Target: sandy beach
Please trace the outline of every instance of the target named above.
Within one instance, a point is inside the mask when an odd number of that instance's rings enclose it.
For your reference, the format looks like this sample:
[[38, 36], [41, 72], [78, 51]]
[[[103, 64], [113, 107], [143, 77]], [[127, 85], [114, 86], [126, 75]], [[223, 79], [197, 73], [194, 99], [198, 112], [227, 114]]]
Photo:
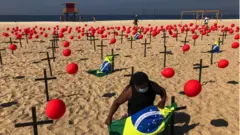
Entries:
[[[132, 50], [130, 47], [130, 42], [124, 37], [122, 45], [120, 41], [121, 36], [116, 36], [117, 42], [113, 45], [108, 45], [112, 35], [102, 42], [108, 46], [103, 49], [104, 56], [111, 54], [111, 49], [114, 49], [114, 53], [120, 54], [116, 59], [115, 64], [115, 68], [120, 70], [102, 78], [91, 75], [86, 72], [90, 69], [99, 69], [102, 63], [100, 46], [95, 52], [93, 47], [85, 36], [77, 39], [78, 34], [75, 30], [75, 26], [88, 27], [101, 27], [132, 26], [132, 21], [68, 22], [0, 22], [0, 33], [12, 31], [6, 31], [7, 27], [12, 28], [17, 26], [22, 29], [28, 27], [39, 26], [35, 29], [40, 32], [39, 27], [47, 28], [50, 27], [50, 31], [47, 30], [43, 33], [48, 33], [48, 39], [39, 34], [39, 39], [31, 39], [27, 45], [25, 38], [22, 41], [22, 49], [18, 43], [15, 43], [18, 47], [14, 54], [8, 49], [9, 43], [3, 43], [10, 40], [0, 35], [0, 49], [7, 49], [1, 52], [4, 65], [0, 65], [0, 135], [33, 135], [33, 127], [14, 128], [14, 124], [28, 122], [32, 121], [31, 107], [36, 107], [38, 120], [46, 120], [45, 108], [47, 103], [44, 92], [45, 88], [44, 81], [35, 81], [36, 78], [43, 78], [43, 69], [46, 68], [48, 76], [50, 76], [47, 61], [36, 62], [42, 59], [46, 58], [46, 50], [52, 57], [52, 50], [47, 48], [51, 46], [52, 30], [57, 24], [60, 28], [68, 26], [72, 28], [72, 34], [65, 34], [63, 39], [58, 42], [59, 48], [57, 49], [55, 62], [51, 61], [53, 74], [57, 79], [48, 81], [49, 95], [51, 99], [60, 98], [66, 105], [66, 111], [63, 117], [51, 124], [38, 126], [39, 135], [108, 135], [108, 131], [107, 127], [104, 123], [113, 102], [119, 95], [128, 83], [130, 78], [123, 76], [131, 73], [131, 68], [133, 65], [136, 71], [142, 71], [148, 74], [150, 79], [156, 82], [166, 89], [168, 98], [166, 105], [170, 104], [172, 95], [176, 97], [176, 103], [180, 106], [187, 106], [186, 110], [176, 112], [176, 120], [175, 129], [176, 135], [239, 135], [239, 49], [232, 49], [231, 44], [238, 41], [233, 38], [237, 33], [230, 34], [228, 33], [223, 45], [221, 45], [221, 53], [214, 54], [213, 65], [210, 64], [210, 53], [203, 53], [211, 50], [211, 45], [219, 38], [221, 34], [220, 30], [209, 33], [209, 36], [204, 36], [202, 41], [200, 37], [196, 41], [196, 46], [193, 46], [192, 35], [190, 31], [187, 39], [191, 47], [189, 51], [183, 54], [182, 49], [183, 41], [185, 37], [185, 33], [180, 34], [178, 41], [167, 34], [166, 44], [167, 50], [172, 51], [172, 55], [167, 55], [166, 66], [174, 68], [175, 72], [175, 77], [168, 79], [164, 78], [160, 72], [164, 69], [163, 64], [163, 54], [159, 52], [164, 51], [162, 33], [152, 38], [151, 44], [147, 45], [147, 56], [144, 58], [144, 46], [140, 44], [143, 43], [145, 38], [150, 42], [146, 35], [140, 40], [134, 41]], [[202, 69], [202, 91], [197, 97], [187, 97], [186, 95], [180, 94], [186, 82], [192, 79], [198, 79], [199, 70], [193, 68], [194, 64], [199, 63], [200, 59], [204, 60], [202, 64], [210, 67]], [[162, 26], [179, 24], [181, 20], [140, 20], [139, 26], [148, 27]], [[66, 65], [73, 62], [77, 63], [79, 68], [78, 73], [73, 76], [66, 73]], [[70, 41], [71, 56], [65, 58], [62, 54], [64, 40]], [[113, 119], [120, 119], [123, 114], [127, 111], [127, 102], [118, 109]], [[232, 23], [239, 27], [239, 20], [223, 20], [218, 22], [218, 25], [230, 26]], [[222, 59], [227, 59], [229, 62], [229, 67], [222, 69], [217, 67], [217, 62]], [[227, 126], [214, 126], [211, 121], [218, 120], [227, 122]], [[1, 105], [10, 102], [17, 102], [17, 104], [5, 107]], [[195, 20], [184, 20], [183, 24], [195, 23]], [[103, 94], [112, 93], [112, 97], [104, 97]], [[101, 40], [97, 40], [95, 45], [100, 45]], [[25, 76], [21, 79], [14, 79], [18, 76]], [[216, 22], [210, 19], [210, 25]], [[74, 36], [73, 40], [69, 39], [70, 35]], [[237, 82], [236, 85], [228, 81]], [[156, 104], [159, 100], [160, 96], [155, 101]], [[113, 32], [113, 30], [107, 30], [107, 32]], [[13, 41], [18, 41], [13, 37]]]

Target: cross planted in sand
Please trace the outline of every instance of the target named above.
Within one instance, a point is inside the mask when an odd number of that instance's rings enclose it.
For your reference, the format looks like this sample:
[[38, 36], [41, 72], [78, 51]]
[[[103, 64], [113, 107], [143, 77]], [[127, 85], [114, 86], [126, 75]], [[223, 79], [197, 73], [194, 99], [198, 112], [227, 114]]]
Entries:
[[202, 59], [200, 59], [200, 64], [194, 64], [195, 68], [194, 66], [193, 69], [199, 69], [199, 81], [201, 84], [202, 71], [203, 68], [208, 68], [210, 66], [203, 66], [202, 63]]
[[49, 101], [48, 87], [48, 80], [58, 79], [55, 77], [50, 77], [48, 78], [47, 76], [46, 69], [44, 69], [44, 78], [38, 78], [34, 80], [36, 81], [40, 81], [44, 80], [45, 84], [45, 92], [47, 101]]
[[103, 47], [104, 47], [108, 46], [103, 44], [103, 40], [101, 40], [101, 45], [96, 45], [99, 47], [101, 47], [101, 60], [103, 60]]
[[147, 39], [145, 37], [145, 42], [140, 44], [144, 45], [144, 57], [146, 57], [146, 53], [147, 47], [146, 48], [147, 44], [151, 44], [149, 43], [147, 43]]
[[50, 71], [50, 75], [53, 76], [52, 73], [52, 69], [50, 59], [54, 59], [56, 57], [49, 57], [49, 53], [47, 52], [46, 51], [47, 56], [48, 57], [40, 60], [43, 61], [47, 60], [48, 62], [49, 69]]
[[21, 123], [15, 124], [15, 128], [23, 127], [28, 126], [33, 126], [34, 134], [34, 135], [38, 135], [38, 131], [37, 126], [40, 125], [49, 124], [53, 123], [53, 120], [38, 121], [37, 122], [36, 109], [35, 107], [32, 107], [32, 118], [33, 122]]

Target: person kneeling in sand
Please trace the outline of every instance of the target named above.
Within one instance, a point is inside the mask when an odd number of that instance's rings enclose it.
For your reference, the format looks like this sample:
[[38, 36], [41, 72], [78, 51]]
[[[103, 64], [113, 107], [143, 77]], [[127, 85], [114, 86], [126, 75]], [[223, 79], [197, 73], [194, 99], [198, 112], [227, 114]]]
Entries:
[[156, 95], [160, 95], [162, 100], [158, 102], [157, 107], [162, 108], [164, 108], [166, 100], [166, 93], [165, 89], [160, 86], [156, 83], [150, 80], [146, 74], [142, 72], [136, 72], [136, 73], [132, 75], [129, 86], [128, 84], [121, 94], [114, 102], [111, 107], [109, 114], [106, 120], [105, 119], [105, 124], [109, 125], [112, 121], [112, 117], [119, 107], [121, 105], [125, 102], [128, 101], [128, 113], [122, 116], [122, 119], [132, 115], [136, 113], [149, 106], [153, 105]]

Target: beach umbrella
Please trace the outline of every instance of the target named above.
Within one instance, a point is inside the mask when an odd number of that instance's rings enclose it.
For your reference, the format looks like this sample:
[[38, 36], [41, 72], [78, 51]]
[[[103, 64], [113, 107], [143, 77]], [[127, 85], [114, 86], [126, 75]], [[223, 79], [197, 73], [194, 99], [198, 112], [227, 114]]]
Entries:
[[78, 65], [75, 63], [70, 63], [69, 65], [68, 63], [66, 70], [68, 74], [73, 74], [77, 73], [78, 69]]
[[220, 60], [218, 63], [218, 67], [221, 68], [226, 68], [229, 64], [228, 60], [224, 59]]
[[45, 111], [48, 118], [53, 119], [53, 120], [61, 118], [64, 114], [66, 110], [66, 106], [64, 102], [62, 100], [58, 99], [53, 99], [49, 101], [47, 102], [49, 103], [47, 103]]
[[186, 82], [184, 86], [184, 92], [186, 96], [190, 97], [194, 97], [198, 95], [201, 91], [202, 87], [199, 81], [197, 80], [190, 80]]

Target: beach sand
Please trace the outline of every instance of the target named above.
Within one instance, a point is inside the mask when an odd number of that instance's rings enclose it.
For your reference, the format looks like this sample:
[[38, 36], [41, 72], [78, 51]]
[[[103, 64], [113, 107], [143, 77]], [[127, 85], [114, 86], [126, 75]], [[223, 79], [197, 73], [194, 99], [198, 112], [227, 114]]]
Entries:
[[[115, 65], [115, 69], [123, 69], [105, 77], [99, 78], [87, 73], [88, 69], [98, 69], [102, 63], [99, 46], [95, 52], [92, 44], [83, 37], [79, 41], [76, 37], [75, 27], [87, 24], [94, 27], [103, 26], [107, 27], [116, 26], [132, 26], [132, 21], [101, 21], [84, 23], [77, 22], [34, 22], [0, 23], [0, 33], [5, 32], [6, 27], [12, 28], [17, 26], [20, 28], [39, 26], [38, 27], [52, 28], [57, 25], [61, 28], [66, 26], [73, 27], [73, 34], [75, 37], [69, 47], [72, 51], [72, 55], [68, 57], [61, 56], [64, 48], [62, 44], [63, 40], [58, 42], [59, 48], [56, 53], [56, 61], [52, 62], [53, 74], [58, 79], [49, 81], [48, 85], [49, 89], [49, 95], [51, 99], [59, 98], [64, 101], [67, 107], [64, 116], [52, 124], [38, 126], [39, 135], [108, 135], [108, 131], [107, 127], [104, 123], [113, 102], [119, 95], [128, 83], [130, 78], [123, 75], [131, 73], [131, 68], [133, 65], [136, 71], [142, 71], [147, 73], [150, 79], [156, 82], [166, 89], [168, 98], [166, 105], [170, 105], [172, 96], [176, 96], [176, 101], [179, 106], [187, 106], [186, 110], [176, 112], [175, 135], [238, 135], [239, 131], [239, 84], [226, 83], [229, 81], [234, 81], [239, 82], [239, 49], [232, 49], [231, 44], [235, 41], [233, 37], [237, 34], [228, 34], [221, 48], [223, 52], [214, 55], [213, 59], [214, 63], [210, 65], [210, 53], [201, 53], [211, 50], [211, 46], [220, 36], [221, 32], [213, 32], [196, 41], [196, 45], [193, 46], [192, 34], [189, 32], [188, 40], [191, 47], [189, 51], [183, 54], [180, 46], [184, 45], [181, 41], [185, 39], [185, 34], [180, 34], [179, 41], [169, 37], [166, 41], [167, 50], [171, 50], [173, 54], [167, 56], [167, 62], [166, 66], [174, 68], [175, 72], [175, 77], [168, 79], [162, 77], [160, 73], [163, 68], [163, 54], [158, 52], [164, 51], [162, 33], [152, 39], [151, 44], [147, 46], [147, 57], [144, 57], [144, 46], [140, 44], [143, 43], [144, 39], [133, 42], [133, 49], [130, 49], [130, 42], [124, 38], [122, 45], [120, 42], [120, 36], [117, 36], [117, 41], [115, 45], [104, 48], [104, 55], [111, 54], [111, 49], [114, 48], [114, 52], [121, 55], [116, 58]], [[3, 62], [3, 66], [0, 65], [0, 103], [16, 102], [19, 103], [8, 107], [1, 106], [0, 111], [0, 135], [33, 135], [33, 127], [14, 128], [14, 124], [28, 122], [32, 121], [31, 107], [36, 107], [38, 120], [46, 120], [47, 118], [45, 111], [46, 102], [44, 81], [35, 81], [36, 78], [43, 78], [43, 69], [46, 68], [48, 76], [50, 76], [47, 61], [43, 61], [39, 63], [33, 63], [41, 59], [46, 58], [46, 53], [39, 53], [48, 51], [51, 57], [52, 53], [51, 50], [46, 48], [51, 46], [50, 37], [51, 32], [48, 30], [49, 38], [39, 37], [45, 42], [33, 42], [34, 38], [27, 44], [24, 38], [22, 41], [23, 46], [22, 48], [16, 43], [18, 47], [13, 56], [8, 48], [9, 44], [5, 43], [0, 43], [0, 49], [7, 48], [6, 51], [2, 51]], [[189, 80], [194, 79], [198, 79], [199, 70], [193, 69], [193, 64], [199, 63], [203, 58], [203, 65], [207, 65], [210, 67], [202, 69], [202, 91], [198, 96], [190, 98], [180, 93], [183, 89], [185, 83]], [[146, 27], [150, 24], [154, 27], [157, 26], [165, 26], [171, 24], [179, 24], [181, 20], [143, 20], [138, 25]], [[72, 62], [78, 63], [79, 69], [78, 73], [74, 76], [70, 75], [66, 73], [66, 65]], [[119, 119], [123, 114], [127, 112], [127, 105], [126, 103], [118, 109], [113, 119]], [[221, 20], [218, 25], [230, 26], [233, 23], [238, 26], [240, 20]], [[222, 59], [227, 59], [230, 65], [224, 69], [217, 68], [217, 62]], [[220, 118], [219, 123], [224, 125], [224, 120], [229, 125], [219, 127], [212, 125], [211, 122]], [[102, 97], [107, 93], [116, 93], [111, 97]], [[188, 24], [194, 20], [184, 20], [182, 24]], [[22, 79], [13, 79], [17, 76], [26, 76]], [[1, 36], [0, 41], [10, 41]], [[65, 34], [65, 39], [69, 40], [69, 34]], [[109, 40], [104, 40], [105, 45], [109, 44]], [[100, 40], [97, 40], [95, 44], [100, 45]], [[215, 23], [211, 19], [210, 24]], [[155, 103], [161, 99], [158, 97]], [[108, 39], [112, 38], [108, 35]]]

